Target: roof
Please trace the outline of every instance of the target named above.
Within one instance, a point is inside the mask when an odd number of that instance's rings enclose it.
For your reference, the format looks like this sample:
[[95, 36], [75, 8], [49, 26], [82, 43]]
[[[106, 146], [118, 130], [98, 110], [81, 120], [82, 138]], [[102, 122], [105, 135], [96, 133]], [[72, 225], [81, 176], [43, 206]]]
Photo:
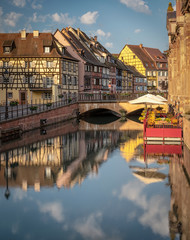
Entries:
[[165, 55], [158, 49], [154, 48], [144, 47], [143, 48], [151, 57], [155, 62], [160, 62], [167, 63], [167, 59]]
[[131, 71], [134, 76], [136, 77], [145, 78], [145, 76], [139, 72], [137, 70], [134, 66], [126, 65], [129, 71]]
[[142, 45], [125, 45], [128, 46], [131, 50], [142, 62], [144, 66], [147, 70], [151, 70], [156, 69], [155, 65], [152, 59], [148, 56], [143, 49]]
[[61, 33], [62, 33], [65, 38], [66, 36], [66, 38], [70, 43], [73, 47], [84, 60], [89, 63], [94, 65], [101, 66], [102, 66], [102, 62], [101, 64], [98, 59], [97, 60], [95, 56], [93, 56], [93, 54], [89, 51], [88, 51], [75, 35], [70, 31], [69, 30], [67, 27], [66, 29], [62, 29]]
[[[8, 54], [6, 53], [7, 58], [8, 57], [62, 57], [62, 55], [55, 43], [53, 35], [50, 33], [39, 33], [39, 37], [33, 37], [33, 33], [26, 33], [26, 37], [25, 39], [21, 39], [21, 33], [0, 33], [0, 56], [5, 58], [5, 54], [3, 52], [3, 46], [13, 43], [12, 47], [13, 47], [12, 51]], [[51, 52], [49, 53], [44, 53], [44, 43], [45, 43], [49, 44], [45, 46], [51, 46]]]

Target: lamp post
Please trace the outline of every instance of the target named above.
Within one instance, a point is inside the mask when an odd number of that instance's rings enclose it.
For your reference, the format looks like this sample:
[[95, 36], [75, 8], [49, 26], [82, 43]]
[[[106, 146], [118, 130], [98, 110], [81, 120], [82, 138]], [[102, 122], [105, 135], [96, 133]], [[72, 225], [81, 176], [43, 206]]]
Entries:
[[5, 170], [6, 182], [6, 187], [5, 194], [4, 195], [7, 200], [8, 200], [9, 196], [10, 198], [10, 193], [8, 185], [8, 150], [6, 153], [6, 166]]
[[5, 113], [5, 118], [7, 121], [8, 117], [8, 92], [7, 94], [8, 87], [9, 73], [6, 67], [5, 70], [3, 72], [3, 80], [5, 84], [6, 94], [6, 98]]

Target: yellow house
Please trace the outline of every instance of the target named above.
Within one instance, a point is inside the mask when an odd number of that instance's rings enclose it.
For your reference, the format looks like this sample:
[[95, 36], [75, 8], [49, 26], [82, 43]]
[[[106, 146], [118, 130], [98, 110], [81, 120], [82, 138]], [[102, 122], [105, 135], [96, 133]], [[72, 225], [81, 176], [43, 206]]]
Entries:
[[[73, 73], [76, 78], [74, 82], [75, 86], [75, 91], [78, 92], [78, 61], [69, 56], [70, 57], [65, 56], [64, 50], [63, 46], [58, 45], [51, 33], [39, 33], [39, 31], [33, 31], [33, 33], [27, 33], [24, 29], [19, 33], [1, 33], [0, 36], [0, 98], [0, 104], [4, 105], [7, 99], [8, 103], [15, 100], [20, 104], [24, 104], [34, 102], [41, 103], [44, 101], [54, 101], [58, 100], [58, 96], [62, 93], [62, 81], [64, 62], [70, 66], [70, 79], [72, 79]], [[69, 87], [72, 87], [68, 85], [67, 88], [67, 92]], [[68, 84], [73, 85], [72, 82]]]
[[147, 86], [148, 90], [156, 90], [157, 88], [157, 80], [156, 75], [157, 70], [154, 62], [150, 57], [144, 50], [144, 48], [142, 44], [138, 45], [128, 45], [126, 44], [119, 54], [119, 59], [125, 63], [127, 65], [134, 66], [138, 72], [139, 72], [146, 77], [147, 77]]

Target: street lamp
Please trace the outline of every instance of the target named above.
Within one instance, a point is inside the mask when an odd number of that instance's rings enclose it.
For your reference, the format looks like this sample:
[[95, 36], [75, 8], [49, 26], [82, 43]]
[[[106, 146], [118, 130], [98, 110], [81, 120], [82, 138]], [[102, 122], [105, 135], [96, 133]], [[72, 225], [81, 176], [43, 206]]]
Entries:
[[6, 166], [5, 170], [6, 182], [6, 187], [5, 194], [4, 195], [7, 200], [8, 200], [9, 196], [10, 198], [10, 193], [8, 185], [8, 152], [6, 152]]
[[7, 121], [8, 117], [8, 92], [7, 94], [8, 87], [9, 77], [9, 73], [6, 67], [5, 70], [3, 72], [3, 82], [5, 83], [6, 93], [6, 98], [5, 113], [5, 118]]

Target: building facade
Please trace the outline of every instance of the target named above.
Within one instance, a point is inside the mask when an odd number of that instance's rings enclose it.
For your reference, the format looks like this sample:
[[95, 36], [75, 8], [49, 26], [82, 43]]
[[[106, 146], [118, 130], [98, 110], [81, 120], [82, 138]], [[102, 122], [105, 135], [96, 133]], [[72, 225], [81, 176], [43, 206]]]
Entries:
[[138, 72], [146, 77], [147, 81], [147, 90], [150, 92], [160, 90], [158, 91], [166, 90], [167, 84], [167, 60], [164, 54], [161, 53], [160, 50], [153, 48], [149, 48], [145, 47], [141, 44], [139, 45], [125, 45], [123, 49], [121, 51], [119, 55], [119, 59], [125, 63], [127, 65], [134, 66]]
[[176, 0], [176, 11], [174, 11], [170, 3], [168, 8], [167, 15], [167, 28], [169, 39], [168, 64], [168, 98], [171, 104], [177, 105], [177, 107], [180, 111], [185, 112], [190, 110], [190, 84], [189, 80], [190, 76], [190, 42], [189, 38], [190, 34], [190, 5], [189, 1], [185, 0]]
[[76, 77], [75, 81], [76, 83], [73, 88], [75, 92], [78, 92], [78, 61], [70, 56], [66, 55], [64, 47], [60, 45], [58, 46], [52, 34], [50, 33], [39, 33], [39, 31], [33, 31], [33, 33], [28, 33], [24, 30], [19, 33], [0, 33], [0, 85], [3, 93], [0, 96], [0, 103], [4, 104], [8, 99], [8, 103], [12, 101], [16, 101], [21, 104], [24, 104], [33, 102], [52, 101], [56, 101], [61, 93], [62, 95], [62, 78], [64, 71], [64, 64], [72, 66], [70, 72]]

